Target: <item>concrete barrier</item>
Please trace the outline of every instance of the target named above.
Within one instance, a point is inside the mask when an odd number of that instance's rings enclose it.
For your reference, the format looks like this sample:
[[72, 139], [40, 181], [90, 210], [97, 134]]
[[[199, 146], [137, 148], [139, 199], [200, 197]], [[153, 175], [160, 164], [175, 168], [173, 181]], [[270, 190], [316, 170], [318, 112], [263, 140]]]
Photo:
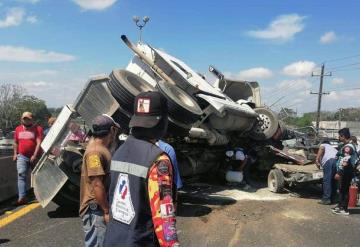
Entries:
[[16, 195], [17, 195], [17, 176], [16, 163], [12, 161], [12, 156], [0, 156], [0, 202], [10, 198]]
[[[18, 194], [17, 183], [17, 174], [16, 163], [12, 160], [12, 156], [6, 155], [8, 156], [2, 155], [0, 157], [0, 202], [4, 201], [8, 199], [17, 195]], [[27, 185], [27, 189], [31, 188], [30, 187], [30, 170], [29, 168], [28, 174]]]

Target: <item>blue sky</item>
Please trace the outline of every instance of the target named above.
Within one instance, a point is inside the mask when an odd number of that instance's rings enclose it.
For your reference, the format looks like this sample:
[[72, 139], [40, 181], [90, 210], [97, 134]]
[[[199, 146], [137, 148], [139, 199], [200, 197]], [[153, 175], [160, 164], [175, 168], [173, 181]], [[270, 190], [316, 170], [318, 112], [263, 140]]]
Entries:
[[360, 90], [353, 90], [360, 87], [359, 77], [360, 71], [360, 1], [289, 1], [279, 0], [269, 1], [263, 0], [241, 1], [235, 0], [209, 1], [121, 0], [0, 0], [0, 83], [15, 83], [23, 85], [29, 93], [45, 100], [49, 106], [60, 106], [66, 103], [71, 103], [90, 75], [110, 73], [112, 69], [125, 67], [133, 55], [120, 41], [120, 34], [126, 34], [135, 42], [138, 37], [138, 32], [132, 20], [133, 15], [143, 16], [148, 15], [151, 19], [144, 31], [144, 40], [155, 47], [160, 48], [181, 59], [196, 70], [206, 74], [209, 64], [214, 65], [230, 77], [242, 79], [259, 81], [262, 87], [263, 100], [268, 106], [279, 100], [273, 107], [276, 111], [281, 107], [297, 108], [299, 112], [316, 111], [316, 96], [310, 95], [310, 91], [317, 91], [319, 78], [310, 76], [312, 71], [318, 71], [323, 61], [328, 71], [333, 71], [333, 76], [325, 78], [324, 91], [331, 91], [330, 95], [325, 96], [323, 109], [333, 110], [343, 107], [360, 107]]

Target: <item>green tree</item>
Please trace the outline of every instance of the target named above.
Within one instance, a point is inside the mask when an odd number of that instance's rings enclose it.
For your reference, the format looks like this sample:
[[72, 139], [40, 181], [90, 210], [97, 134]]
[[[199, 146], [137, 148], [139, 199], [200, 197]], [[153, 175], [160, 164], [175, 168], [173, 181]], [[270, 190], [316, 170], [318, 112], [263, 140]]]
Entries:
[[[36, 96], [28, 95], [24, 95], [18, 102], [16, 108], [17, 106], [18, 111], [21, 115], [22, 112], [29, 111], [33, 113], [35, 120], [35, 122], [39, 124], [44, 127], [47, 126], [47, 121], [48, 119], [51, 115], [44, 101], [35, 97]], [[19, 123], [19, 119], [17, 123]]]
[[24, 88], [18, 85], [8, 84], [0, 85], [0, 129], [7, 131], [12, 130], [20, 123], [21, 114], [25, 111], [31, 111], [34, 115], [35, 121], [39, 124], [43, 126], [47, 126], [47, 120], [50, 115], [50, 113], [46, 106], [45, 102], [31, 95], [26, 95], [25, 92], [26, 92]]
[[0, 86], [0, 129], [5, 130], [13, 128], [15, 123], [14, 121], [16, 118], [20, 118], [18, 112], [16, 105], [20, 100], [22, 98], [25, 91], [22, 87], [18, 85], [7, 84], [3, 84], [1, 85]]

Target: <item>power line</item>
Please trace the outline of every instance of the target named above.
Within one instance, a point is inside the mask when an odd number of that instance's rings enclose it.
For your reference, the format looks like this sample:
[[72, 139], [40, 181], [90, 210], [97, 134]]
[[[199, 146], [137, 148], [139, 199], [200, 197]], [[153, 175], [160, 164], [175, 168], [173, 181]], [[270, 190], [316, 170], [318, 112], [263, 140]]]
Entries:
[[330, 70], [334, 71], [334, 69], [342, 68], [351, 66], [358, 65], [360, 64], [360, 62], [356, 62], [356, 63], [347, 64], [333, 67], [328, 70]]
[[[271, 99], [275, 97], [275, 96], [280, 94], [283, 93], [284, 93], [284, 91], [294, 87], [295, 86], [300, 82], [298, 81], [295, 80], [295, 81], [288, 85], [286, 85], [277, 89], [277, 91], [270, 95], [269, 99]], [[292, 93], [287, 93], [289, 94], [285, 94], [281, 96], [279, 97], [281, 97], [285, 95], [287, 96], [291, 94]], [[310, 81], [311, 85], [314, 81], [312, 81], [314, 80]]]
[[346, 68], [345, 66], [345, 68], [332, 70], [332, 72], [350, 71], [359, 70], [360, 68], [360, 67], [354, 67]]
[[351, 88], [341, 88], [329, 90], [330, 91], [341, 91], [356, 90], [360, 90], [360, 87], [355, 87]]
[[333, 59], [329, 60], [323, 62], [326, 63], [327, 63], [331, 62], [330, 63], [332, 62], [344, 60], [356, 57], [360, 57], [360, 54], [358, 54], [356, 55], [349, 56], [338, 58]]

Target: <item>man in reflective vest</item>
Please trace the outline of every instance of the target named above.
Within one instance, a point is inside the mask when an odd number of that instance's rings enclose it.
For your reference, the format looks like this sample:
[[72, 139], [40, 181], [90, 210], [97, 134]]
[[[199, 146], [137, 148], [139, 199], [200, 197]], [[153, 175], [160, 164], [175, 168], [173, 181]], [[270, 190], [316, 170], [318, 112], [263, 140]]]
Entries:
[[111, 182], [109, 194], [110, 206], [110, 220], [106, 230], [104, 246], [140, 247], [147, 246], [179, 246], [176, 229], [175, 208], [174, 204], [176, 192], [176, 186], [174, 182], [173, 167], [169, 157], [156, 145], [156, 141], [166, 134], [168, 119], [167, 99], [158, 92], [146, 92], [140, 94], [135, 98], [133, 115], [130, 122], [131, 134], [115, 153], [112, 159], [110, 168]]

